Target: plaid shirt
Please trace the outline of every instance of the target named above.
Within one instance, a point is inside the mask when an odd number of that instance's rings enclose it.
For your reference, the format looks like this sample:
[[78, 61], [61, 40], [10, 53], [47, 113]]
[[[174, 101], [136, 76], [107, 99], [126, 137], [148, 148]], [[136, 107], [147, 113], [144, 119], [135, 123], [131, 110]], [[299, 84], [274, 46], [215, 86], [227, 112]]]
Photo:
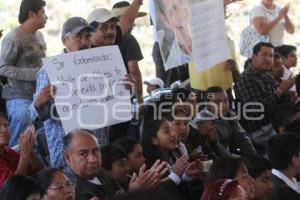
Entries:
[[[34, 121], [38, 119], [42, 120], [44, 123], [45, 132], [47, 140], [50, 157], [51, 165], [53, 167], [57, 167], [64, 166], [63, 151], [63, 138], [65, 134], [62, 125], [61, 121], [52, 117], [50, 114], [51, 105], [55, 102], [52, 101], [44, 105], [42, 109], [38, 112], [35, 107], [33, 102], [28, 109], [28, 113], [30, 117]], [[36, 91], [33, 97], [33, 101], [34, 102], [39, 93], [42, 88], [50, 84], [47, 74], [44, 68], [41, 68], [37, 75], [37, 82]], [[109, 141], [108, 132], [107, 128], [95, 129], [97, 130], [92, 131], [95, 135], [100, 145], [107, 144]]]
[[[269, 118], [269, 114], [274, 105], [276, 105], [278, 100], [279, 100], [275, 94], [276, 87], [276, 82], [273, 78], [269, 73], [259, 73], [253, 69], [251, 64], [242, 74], [241, 79], [235, 84], [234, 89], [237, 101], [239, 103], [243, 106], [247, 103], [262, 103], [264, 107], [263, 113], [261, 112], [255, 112], [247, 113], [247, 117], [256, 118], [264, 114], [262, 119], [246, 119], [242, 116], [241, 124], [245, 130], [249, 133], [253, 132], [257, 130], [270, 123]], [[257, 105], [248, 105], [246, 108], [247, 110], [252, 109], [261, 109], [261, 107]]]

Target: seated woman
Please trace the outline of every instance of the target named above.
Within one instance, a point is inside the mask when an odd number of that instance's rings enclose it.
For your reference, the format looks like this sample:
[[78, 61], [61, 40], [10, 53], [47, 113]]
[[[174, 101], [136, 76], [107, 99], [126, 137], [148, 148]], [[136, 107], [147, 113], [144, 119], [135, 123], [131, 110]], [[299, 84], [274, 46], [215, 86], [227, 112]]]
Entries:
[[42, 164], [35, 155], [33, 151], [33, 147], [35, 139], [35, 130], [33, 126], [30, 126], [20, 137], [19, 141], [20, 149], [20, 153], [15, 151], [8, 146], [10, 135], [9, 124], [6, 116], [2, 113], [0, 113], [0, 189], [5, 181], [7, 179], [13, 175], [20, 175], [33, 174], [42, 168]]
[[71, 200], [75, 200], [75, 190], [74, 186], [64, 174], [60, 169], [54, 168], [44, 168], [37, 173], [36, 178], [36, 179], [42, 190], [43, 196], [42, 194], [42, 199], [45, 200], [64, 200], [66, 199]]
[[40, 200], [41, 198], [42, 191], [38, 184], [33, 178], [22, 175], [13, 175], [7, 180], [3, 186], [1, 191], [0, 198], [2, 200]]
[[129, 169], [129, 173], [131, 174], [135, 172], [136, 173], [138, 173], [140, 169], [143, 165], [145, 162], [145, 158], [143, 154], [143, 150], [142, 146], [139, 141], [134, 138], [125, 137], [117, 140], [114, 143], [122, 148], [126, 154], [127, 158], [127, 162]]
[[207, 182], [208, 184], [220, 179], [234, 179], [238, 180], [239, 185], [244, 189], [249, 199], [253, 199], [254, 195], [254, 181], [252, 177], [248, 174], [248, 170], [244, 162], [245, 162], [242, 158], [228, 157], [224, 157], [214, 162], [210, 168], [208, 174], [207, 178]]
[[209, 184], [205, 189], [201, 197], [201, 200], [246, 200], [248, 199], [245, 191], [244, 190], [239, 184], [237, 180], [225, 179], [221, 179], [223, 180], [217, 180]]

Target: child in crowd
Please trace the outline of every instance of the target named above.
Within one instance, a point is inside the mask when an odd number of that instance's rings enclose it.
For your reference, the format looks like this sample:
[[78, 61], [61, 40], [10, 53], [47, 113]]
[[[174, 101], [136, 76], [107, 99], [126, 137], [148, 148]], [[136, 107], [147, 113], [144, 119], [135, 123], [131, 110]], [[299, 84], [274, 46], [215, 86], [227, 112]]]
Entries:
[[239, 184], [237, 180], [225, 179], [220, 179], [222, 180], [217, 180], [209, 184], [205, 189], [201, 197], [201, 200], [246, 200], [248, 199], [246, 193], [242, 187]]
[[129, 175], [129, 169], [127, 161], [126, 154], [122, 148], [118, 146], [112, 144], [108, 144], [101, 147], [101, 150], [102, 166], [111, 176], [113, 178], [119, 183], [122, 188], [122, 189], [126, 190], [128, 189]]
[[300, 188], [295, 177], [296, 175], [300, 173], [300, 154], [299, 156], [300, 148], [300, 138], [298, 135], [290, 133], [279, 134], [274, 136], [268, 141], [266, 151], [269, 159], [273, 168], [272, 171], [272, 181], [274, 186], [270, 196], [268, 200], [278, 200], [287, 199], [300, 200]]
[[135, 173], [133, 172], [138, 173], [140, 169], [143, 165], [145, 162], [145, 158], [143, 154], [143, 148], [138, 140], [134, 139], [136, 138], [122, 137], [124, 138], [120, 138], [114, 142], [114, 143], [122, 148], [126, 154], [127, 158], [127, 162], [129, 169], [130, 174]]
[[273, 184], [271, 178], [272, 174], [271, 171], [272, 167], [269, 161], [266, 159], [262, 157], [258, 156], [252, 156], [251, 158], [250, 156], [246, 162], [246, 165], [250, 176], [254, 179], [254, 185], [255, 191], [253, 200], [267, 200], [272, 190], [273, 186]]
[[210, 168], [207, 178], [207, 183], [210, 183], [217, 180], [222, 179], [234, 179], [238, 180], [239, 185], [244, 189], [249, 199], [252, 199], [254, 196], [254, 181], [252, 177], [248, 174], [248, 170], [245, 164], [245, 162], [242, 158], [230, 157], [224, 157], [214, 162]]
[[[149, 121], [144, 124], [144, 130], [142, 138], [142, 144], [144, 149], [145, 149], [144, 153], [146, 160], [147, 166], [150, 166], [158, 159], [162, 160], [167, 162], [169, 170], [168, 182], [172, 182], [174, 187], [171, 188], [172, 192], [178, 193], [178, 195], [182, 195], [187, 198], [189, 198], [187, 194], [188, 190], [190, 189], [189, 184], [193, 179], [199, 178], [202, 172], [202, 165], [199, 159], [189, 163], [189, 158], [185, 155], [181, 155], [181, 153], [177, 147], [177, 134], [171, 130], [170, 123], [166, 118], [164, 118], [160, 120], [155, 120]], [[195, 192], [198, 193], [198, 199], [200, 194], [201, 190], [199, 189]], [[188, 195], [192, 195], [191, 193]]]

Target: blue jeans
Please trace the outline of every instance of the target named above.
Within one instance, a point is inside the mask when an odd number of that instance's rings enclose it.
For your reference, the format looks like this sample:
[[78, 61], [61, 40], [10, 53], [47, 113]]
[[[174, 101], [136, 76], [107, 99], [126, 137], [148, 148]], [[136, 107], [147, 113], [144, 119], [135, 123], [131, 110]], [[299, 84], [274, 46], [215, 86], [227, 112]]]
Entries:
[[27, 114], [27, 110], [29, 106], [32, 102], [32, 100], [26, 99], [13, 99], [11, 100], [7, 100], [6, 102], [6, 106], [8, 117], [8, 119], [10, 124], [11, 134], [10, 139], [9, 146], [12, 147], [18, 144], [18, 140], [21, 133], [25, 131], [29, 124], [31, 124], [31, 120], [29, 118]]

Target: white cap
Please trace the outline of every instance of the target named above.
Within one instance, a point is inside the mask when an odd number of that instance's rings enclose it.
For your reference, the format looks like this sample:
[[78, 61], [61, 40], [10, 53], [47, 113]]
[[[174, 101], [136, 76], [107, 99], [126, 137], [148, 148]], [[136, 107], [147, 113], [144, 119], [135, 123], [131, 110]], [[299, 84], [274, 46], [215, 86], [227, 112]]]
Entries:
[[193, 120], [191, 121], [195, 124], [198, 125], [206, 121], [211, 121], [215, 119], [212, 115], [212, 117], [208, 117], [202, 116], [198, 114], [197, 114]]
[[164, 81], [163, 83], [162, 79], [156, 77], [154, 78], [148, 79], [144, 81], [144, 84], [151, 85], [157, 85], [161, 88], [164, 88]]
[[96, 9], [90, 13], [87, 20], [90, 25], [93, 22], [104, 23], [110, 20], [111, 19], [115, 19], [117, 21], [118, 19], [116, 14], [104, 8], [100, 8]]

